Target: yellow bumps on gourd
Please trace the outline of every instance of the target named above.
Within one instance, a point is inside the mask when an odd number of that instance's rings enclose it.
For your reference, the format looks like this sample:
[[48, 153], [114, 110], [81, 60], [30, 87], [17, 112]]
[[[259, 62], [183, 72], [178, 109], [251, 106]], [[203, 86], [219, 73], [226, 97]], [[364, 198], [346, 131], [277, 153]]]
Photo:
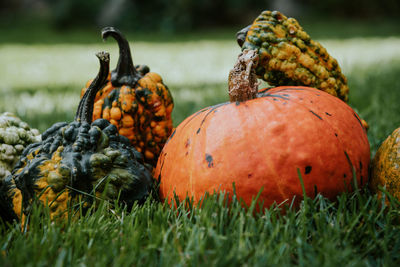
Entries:
[[130, 128], [134, 126], [134, 121], [131, 115], [127, 114], [122, 118], [121, 122], [122, 120], [122, 127], [125, 128]]
[[93, 110], [94, 117], [93, 119], [95, 120], [100, 118], [99, 114], [100, 115], [101, 114], [102, 108], [103, 103], [104, 105], [104, 100], [102, 99], [98, 100], [100, 101], [95, 102]]
[[385, 188], [388, 192], [399, 200], [400, 200], [400, 128], [398, 128], [385, 140], [379, 148], [376, 154], [372, 163], [372, 171], [370, 183], [371, 189], [381, 195], [382, 193], [379, 189], [379, 187]]
[[[39, 168], [40, 171], [39, 176], [34, 185], [35, 195], [39, 196], [38, 200], [50, 208], [50, 215], [51, 219], [60, 217], [61, 218], [67, 216], [66, 211], [69, 199], [68, 196], [68, 191], [63, 191], [67, 182], [67, 178], [69, 175], [65, 173], [68, 168], [64, 168], [61, 162], [61, 153], [65, 147], [60, 146], [50, 159], [45, 161]], [[25, 216], [22, 211], [22, 195], [20, 190], [14, 189], [12, 193], [14, 194], [13, 199], [13, 210], [20, 220], [24, 222], [24, 218]], [[28, 155], [28, 159], [33, 157], [32, 155]]]
[[294, 18], [288, 18], [280, 12], [274, 11], [264, 11], [258, 16], [249, 29], [244, 43], [241, 49], [257, 49], [259, 53], [259, 64], [256, 70], [258, 77], [264, 80], [273, 86], [296, 85], [313, 87], [327, 92], [347, 102], [349, 89], [347, 85], [347, 79], [342, 73], [337, 61], [327, 53], [326, 49], [319, 43], [311, 39], [308, 35]]
[[144, 77], [138, 81], [139, 86], [143, 88], [147, 88], [152, 91], [156, 90], [155, 89], [155, 85], [153, 81], [150, 77], [144, 76], [146, 77]]
[[152, 72], [151, 73], [150, 71], [149, 76], [155, 83], [160, 82], [162, 82], [162, 79], [160, 75], [156, 73]]
[[13, 196], [12, 199], [13, 209], [16, 215], [20, 218], [23, 213], [22, 214], [23, 205], [22, 200], [22, 195], [21, 191], [16, 188], [15, 187], [12, 191]]
[[115, 100], [112, 104], [112, 107], [110, 111], [110, 115], [112, 120], [116, 120], [116, 121], [121, 119], [122, 114], [120, 108], [119, 109], [118, 104]]
[[99, 90], [99, 92], [96, 96], [95, 101], [96, 101], [102, 97], [104, 97], [108, 95], [114, 88], [111, 84], [106, 84], [100, 92]]
[[128, 112], [132, 109], [132, 105], [135, 100], [135, 96], [136, 95], [132, 94], [132, 89], [127, 86], [122, 86], [120, 91], [119, 98], [119, 103], [121, 103], [121, 108], [123, 112]]
[[151, 159], [153, 159], [154, 158], [154, 154], [148, 150], [146, 150], [144, 154], [146, 158]]
[[102, 114], [102, 118], [107, 119], [105, 120], [110, 120], [110, 109], [109, 107], [105, 107], [103, 110]]

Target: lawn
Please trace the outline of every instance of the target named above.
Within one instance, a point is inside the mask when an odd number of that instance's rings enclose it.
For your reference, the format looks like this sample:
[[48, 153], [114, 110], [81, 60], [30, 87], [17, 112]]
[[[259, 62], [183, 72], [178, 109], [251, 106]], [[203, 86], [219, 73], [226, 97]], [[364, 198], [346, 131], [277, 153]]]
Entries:
[[[319, 196], [313, 199], [306, 197], [300, 209], [296, 210], [290, 208], [290, 202], [270, 208], [262, 213], [244, 210], [236, 200], [229, 204], [216, 194], [206, 199], [203, 208], [184, 209], [182, 204], [175, 210], [150, 198], [143, 206], [136, 206], [130, 211], [104, 203], [92, 214], [62, 225], [50, 222], [48, 216], [33, 212], [29, 231], [21, 233], [19, 224], [1, 229], [0, 246], [0, 266], [111, 266], [169, 266], [173, 265], [182, 266], [216, 265], [221, 266], [258, 266], [273, 265], [334, 266], [340, 264], [350, 266], [396, 266], [400, 264], [400, 212], [399, 203], [392, 199], [389, 207], [366, 189], [360, 189], [353, 193], [343, 193], [334, 203]], [[100, 50], [110, 51], [114, 67], [117, 55], [116, 44], [110, 40], [106, 43], [92, 44], [0, 44], [0, 94], [0, 112], [11, 110], [42, 131], [57, 121], [72, 120], [78, 103], [80, 91], [88, 79], [96, 75], [98, 65], [94, 53]], [[202, 40], [198, 41], [181, 41], [161, 43], [140, 41], [131, 44], [135, 64], [148, 64], [153, 71], [161, 74], [172, 93], [175, 103], [173, 117], [175, 126], [189, 115], [206, 106], [227, 101], [227, 74], [240, 50], [232, 40]], [[350, 90], [350, 105], [371, 125], [368, 134], [373, 155], [384, 138], [400, 125], [400, 106], [397, 101], [400, 97], [400, 37], [377, 38], [376, 37], [342, 39], [323, 39], [319, 40], [338, 60], [348, 78]]]

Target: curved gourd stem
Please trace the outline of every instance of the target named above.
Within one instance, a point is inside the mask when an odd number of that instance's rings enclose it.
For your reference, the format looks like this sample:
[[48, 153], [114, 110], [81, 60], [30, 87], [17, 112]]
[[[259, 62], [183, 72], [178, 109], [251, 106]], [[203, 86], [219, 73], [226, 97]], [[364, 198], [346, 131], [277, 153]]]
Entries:
[[255, 70], [258, 64], [258, 55], [257, 50], [253, 50], [245, 49], [238, 57], [237, 61], [234, 66], [234, 68], [230, 71], [228, 81], [229, 92], [230, 102], [241, 102], [253, 99], [257, 97], [258, 87], [258, 82]]
[[119, 57], [116, 69], [111, 72], [111, 82], [114, 87], [122, 86], [123, 85], [127, 85], [133, 87], [141, 77], [139, 73], [135, 68], [133, 63], [129, 45], [128, 41], [126, 39], [119, 30], [113, 27], [107, 27], [102, 29], [102, 37], [104, 41], [110, 36], [114, 38], [117, 42], [119, 47]]
[[79, 104], [78, 107], [75, 118], [76, 121], [91, 123], [93, 114], [93, 108], [96, 94], [103, 86], [107, 81], [109, 70], [109, 63], [110, 59], [109, 57], [109, 53], [105, 52], [100, 52], [95, 55], [99, 58], [100, 64], [100, 68], [98, 73], [96, 77], [90, 85], [86, 91]]
[[244, 43], [248, 32], [251, 26], [252, 25], [250, 25], [237, 32], [236, 35], [236, 39], [239, 46], [242, 47]]

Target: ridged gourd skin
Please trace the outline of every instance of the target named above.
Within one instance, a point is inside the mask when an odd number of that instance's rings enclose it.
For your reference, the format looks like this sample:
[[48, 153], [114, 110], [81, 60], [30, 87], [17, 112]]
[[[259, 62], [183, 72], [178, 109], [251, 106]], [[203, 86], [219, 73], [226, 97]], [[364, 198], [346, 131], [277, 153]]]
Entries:
[[[246, 204], [250, 205], [252, 200], [263, 189], [259, 199], [267, 208], [275, 202], [280, 203], [284, 201], [289, 205], [293, 198], [295, 206], [301, 201], [303, 193], [298, 172], [300, 171], [307, 195], [312, 197], [319, 193], [333, 200], [342, 192], [352, 190], [355, 178], [359, 187], [367, 182], [370, 159], [370, 150], [366, 131], [356, 113], [343, 101], [317, 89], [300, 86], [285, 86], [255, 91], [254, 97], [248, 97], [256, 82], [250, 78], [252, 70], [242, 63], [253, 59], [256, 63], [256, 58], [241, 56], [230, 74], [229, 91], [234, 93], [233, 101], [205, 108], [193, 114], [176, 127], [161, 153], [154, 176], [160, 182], [160, 198], [173, 202], [174, 194], [182, 201], [186, 196], [193, 197], [195, 203], [199, 202], [206, 192], [211, 193], [225, 190], [232, 196], [234, 191], [233, 184], [238, 198], [242, 198]], [[244, 101], [240, 100], [240, 94], [237, 90], [243, 90]], [[237, 89], [231, 84], [239, 84]], [[353, 179], [353, 169], [356, 176]]]
[[41, 139], [39, 131], [36, 129], [30, 128], [28, 124], [24, 122], [19, 118], [15, 115], [9, 112], [5, 112], [0, 115], [0, 180], [4, 179], [5, 177], [9, 175], [14, 166], [17, 162], [20, 156], [27, 145], [40, 141]]
[[385, 188], [386, 191], [399, 200], [400, 200], [400, 128], [398, 128], [390, 135], [386, 139], [381, 145], [378, 149], [376, 153], [372, 162], [372, 168], [370, 182], [370, 186], [373, 192], [379, 193], [377, 194], [382, 196], [382, 191], [379, 190], [379, 187]]
[[256, 72], [259, 78], [262, 79], [272, 86], [281, 86], [296, 85], [313, 87], [322, 90], [347, 102], [349, 89], [347, 85], [347, 79], [342, 73], [336, 59], [329, 55], [326, 49], [319, 43], [311, 39], [309, 35], [305, 32], [296, 19], [287, 17], [278, 11], [263, 11], [255, 20], [252, 25], [240, 31], [237, 35], [239, 44], [243, 49], [254, 49], [258, 50], [260, 60]]
[[131, 146], [128, 139], [118, 134], [116, 127], [103, 118], [92, 122], [92, 110], [94, 97], [97, 91], [104, 83], [108, 74], [109, 55], [105, 52], [97, 54], [101, 63], [101, 68], [97, 77], [89, 88], [87, 94], [82, 99], [79, 105], [75, 121], [71, 123], [62, 122], [54, 124], [42, 134], [42, 141], [31, 145], [26, 148], [11, 175], [7, 177], [1, 186], [0, 194], [3, 202], [0, 208], [2, 219], [6, 221], [18, 220], [25, 221], [25, 216], [29, 214], [32, 202], [36, 200], [49, 207], [51, 219], [56, 220], [66, 219], [70, 213], [80, 207], [86, 208], [100, 199], [112, 201], [118, 200], [122, 203], [130, 206], [136, 201], [144, 201], [153, 188], [153, 180], [150, 172], [144, 165], [143, 156]]
[[[145, 65], [141, 65], [133, 66], [129, 45], [127, 41], [117, 29], [109, 27], [102, 30], [102, 34], [104, 39], [111, 36], [117, 40], [120, 48], [120, 58], [116, 69], [111, 73], [104, 87], [97, 93], [94, 106], [93, 120], [103, 118], [108, 120], [117, 127], [119, 134], [127, 137], [135, 148], [144, 155], [145, 161], [154, 166], [163, 146], [171, 133], [173, 128], [172, 119], [173, 100], [170, 92], [168, 88], [163, 82], [161, 76], [153, 72]], [[91, 82], [90, 80], [82, 90], [81, 95], [82, 96]]]

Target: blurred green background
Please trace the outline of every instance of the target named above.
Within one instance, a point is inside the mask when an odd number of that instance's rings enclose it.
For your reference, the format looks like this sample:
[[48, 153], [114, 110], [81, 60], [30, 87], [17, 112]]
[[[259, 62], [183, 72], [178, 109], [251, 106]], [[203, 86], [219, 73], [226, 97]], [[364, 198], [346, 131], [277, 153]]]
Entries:
[[79, 100], [80, 91], [87, 81], [97, 74], [98, 62], [94, 55], [99, 49], [111, 52], [111, 63], [114, 68], [118, 54], [116, 42], [109, 40], [104, 43], [100, 37], [100, 29], [105, 26], [117, 26], [130, 40], [135, 64], [145, 64], [161, 75], [171, 91], [175, 102], [173, 117], [175, 126], [196, 110], [227, 100], [227, 76], [240, 50], [235, 41], [236, 32], [251, 23], [264, 9], [278, 10], [289, 16], [295, 17], [311, 37], [321, 43], [338, 61], [348, 79], [350, 90], [350, 104], [370, 125], [369, 136], [373, 153], [386, 136], [400, 125], [400, 108], [396, 101], [400, 96], [400, 2], [396, 0], [356, 0], [352, 1], [336, 0], [319, 1], [315, 0], [251, 0], [247, 1], [231, 0], [165, 0], [143, 1], [121, 0], [1, 0], [0, 5], [0, 112], [12, 111], [41, 131], [58, 121], [72, 120]]
[[[121, 0], [2, 0], [0, 4], [0, 20], [3, 30], [11, 31], [19, 26], [33, 32], [25, 32], [26, 37], [33, 37], [31, 33], [37, 33], [41, 30], [52, 30], [57, 31], [61, 34], [66, 31], [80, 32], [98, 27], [113, 25], [126, 32], [139, 32], [150, 35], [168, 35], [180, 32], [207, 31], [213, 31], [223, 28], [239, 28], [251, 22], [264, 9], [279, 10], [289, 16], [294, 16], [308, 23], [327, 24], [340, 21], [347, 24], [351, 22], [352, 26], [343, 28], [339, 35], [354, 34], [352, 27], [358, 24], [384, 24], [388, 22], [397, 20], [400, 13], [400, 3], [396, 0], [324, 0], [249, 0], [245, 1], [235, 0], [159, 0], [145, 1]], [[361, 32], [358, 34], [386, 34], [388, 30], [399, 31], [397, 25], [393, 25], [381, 28], [382, 32]], [[24, 39], [22, 33], [15, 32], [14, 36], [2, 36], [2, 41], [11, 40], [19, 36], [20, 40], [14, 39], [14, 41], [29, 41]], [[80, 36], [84, 39], [73, 41], [89, 41], [93, 33], [86, 37]], [[53, 42], [58, 40], [43, 40], [40, 42]], [[329, 36], [328, 31], [324, 35]], [[38, 39], [30, 41], [41, 41]]]

